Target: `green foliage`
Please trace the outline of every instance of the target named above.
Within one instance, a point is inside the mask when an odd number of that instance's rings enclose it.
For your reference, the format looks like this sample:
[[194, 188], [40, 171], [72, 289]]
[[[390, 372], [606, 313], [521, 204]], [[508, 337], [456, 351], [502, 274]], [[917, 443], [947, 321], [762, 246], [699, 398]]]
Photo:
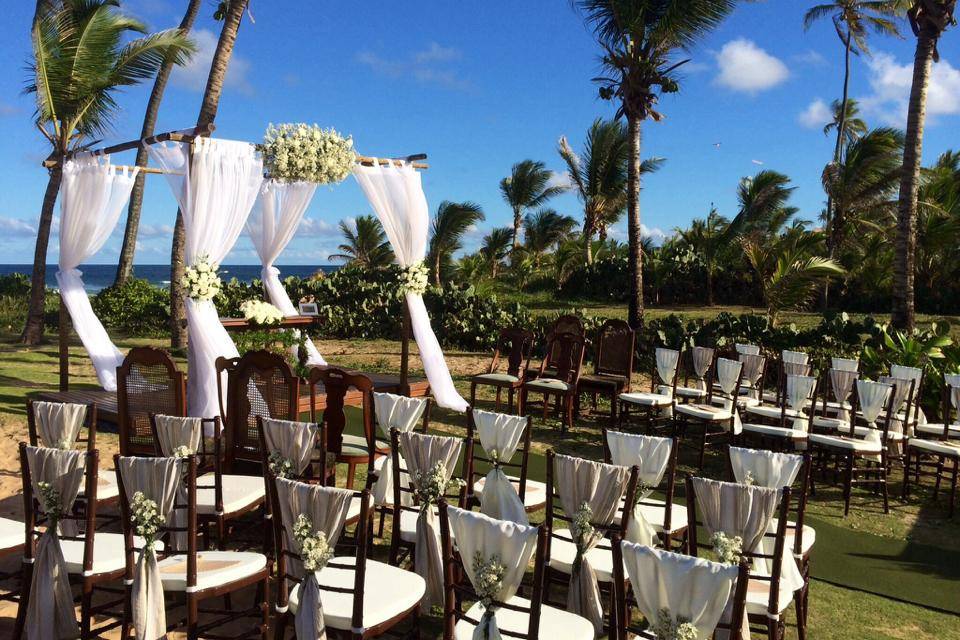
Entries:
[[302, 377], [308, 374], [306, 367], [301, 366], [299, 358], [293, 356], [292, 348], [297, 346], [299, 354], [304, 347], [307, 336], [302, 332], [285, 329], [274, 330], [264, 329], [235, 332], [231, 336], [238, 350], [241, 355], [251, 350], [265, 350], [282, 356], [287, 359], [296, 374]]
[[31, 286], [30, 276], [22, 273], [13, 273], [0, 276], [0, 296], [9, 296], [16, 297], [29, 295]]
[[169, 331], [169, 320], [170, 314], [168, 290], [152, 286], [147, 280], [133, 278], [121, 285], [115, 285], [101, 290], [92, 298], [92, 307], [97, 316], [109, 327], [134, 335], [162, 335]]

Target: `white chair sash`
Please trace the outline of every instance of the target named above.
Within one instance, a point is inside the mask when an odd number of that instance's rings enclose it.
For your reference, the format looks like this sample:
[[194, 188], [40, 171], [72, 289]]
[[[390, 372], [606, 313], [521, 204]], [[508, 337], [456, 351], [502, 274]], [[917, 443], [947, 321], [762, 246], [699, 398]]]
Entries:
[[829, 371], [831, 389], [835, 400], [838, 404], [837, 417], [840, 421], [848, 422], [850, 418], [848, 406], [848, 401], [854, 387], [854, 383], [859, 379], [859, 374], [856, 370], [842, 369], [834, 367]]
[[781, 354], [781, 359], [783, 363], [798, 364], [804, 365], [808, 364], [809, 359], [809, 355], [803, 352], [787, 350], [783, 350]]
[[[486, 563], [496, 556], [505, 569], [498, 591], [494, 597], [495, 602], [506, 602], [517, 593], [530, 559], [536, 548], [538, 528], [510, 521], [495, 519], [485, 515], [448, 506], [447, 512], [452, 536], [459, 551], [467, 577], [475, 587], [479, 583], [474, 560], [479, 555]], [[501, 636], [496, 621], [497, 606], [485, 611], [473, 634], [473, 640], [500, 640]]]
[[[657, 348], [655, 351], [655, 357], [656, 365], [661, 384], [659, 392], [672, 398], [674, 395], [674, 383], [676, 376], [679, 363], [680, 355], [679, 351], [664, 348]], [[673, 417], [673, 406], [668, 406], [661, 409], [661, 415], [668, 417]]]
[[[460, 438], [425, 435], [411, 431], [399, 434], [399, 443], [401, 452], [407, 463], [411, 484], [415, 490], [419, 489], [421, 477], [426, 476], [439, 462], [442, 467], [445, 482], [449, 482], [461, 453], [463, 442]], [[436, 505], [421, 503], [416, 527], [414, 570], [426, 581], [426, 590], [421, 605], [421, 610], [427, 610], [435, 604], [441, 604], [444, 599], [442, 559], [440, 545], [439, 529], [435, 511]]]
[[804, 415], [804, 411], [813, 400], [812, 396], [817, 382], [815, 377], [807, 376], [791, 375], [786, 377], [786, 402], [789, 408], [798, 414], [793, 421], [793, 429], [806, 432], [809, 426], [809, 419]]
[[722, 407], [733, 415], [733, 433], [738, 436], [742, 431], [742, 423], [739, 414], [737, 400], [734, 396], [738, 382], [740, 381], [743, 368], [743, 362], [722, 358], [718, 358], [716, 366], [718, 383], [725, 396], [722, 400]]
[[[592, 512], [591, 523], [595, 526], [608, 526], [613, 522], [629, 482], [630, 468], [605, 464], [569, 456], [555, 455], [553, 475], [562, 509], [569, 517], [573, 516], [585, 502]], [[586, 554], [602, 540], [604, 534], [595, 530], [593, 535], [579, 542], [574, 538], [579, 562], [575, 561], [570, 575], [567, 599], [567, 609], [591, 621], [598, 635], [602, 632], [604, 620], [602, 602], [596, 575]], [[571, 527], [571, 537], [576, 538]]]
[[[376, 421], [383, 435], [389, 440], [391, 429], [396, 429], [401, 433], [413, 430], [426, 409], [427, 403], [426, 398], [411, 398], [394, 394], [374, 392], [373, 396]], [[375, 504], [380, 505], [393, 504], [393, 463], [392, 456], [384, 456], [372, 492]], [[412, 505], [412, 499], [408, 493], [401, 493], [401, 501], [404, 506]], [[409, 482], [405, 471], [401, 476], [401, 482]], [[407, 466], [401, 455], [401, 467]]]
[[[908, 379], [899, 378], [892, 376], [879, 376], [878, 381], [892, 386], [892, 397], [890, 402], [891, 410], [890, 423], [889, 428], [891, 432], [904, 434], [911, 437], [914, 433], [905, 433], [905, 424], [911, 424], [910, 416], [904, 414], [901, 420], [901, 412], [906, 412], [906, 407], [907, 397], [910, 395], [913, 382]], [[912, 404], [910, 408], [911, 414], [913, 410]]]
[[[869, 427], [876, 432], [877, 428], [876, 421], [881, 413], [892, 390], [892, 385], [880, 382], [858, 379], [856, 383], [861, 415]], [[880, 435], [877, 431], [875, 438], [869, 438], [880, 442]]]
[[740, 343], [736, 343], [735, 346], [736, 352], [740, 355], [760, 355], [760, 347], [757, 345]]
[[[65, 535], [76, 535], [77, 531], [76, 522], [65, 521], [56, 526], [49, 526], [39, 539], [36, 547], [25, 622], [26, 637], [31, 640], [45, 638], [79, 638], [80, 632], [76, 618], [68, 572], [59, 537], [61, 532]], [[39, 483], [48, 483], [59, 497], [59, 509], [61, 513], [71, 513], [85, 477], [86, 452], [27, 446], [26, 454], [31, 480], [31, 488], [42, 512], [49, 513], [40, 492]]]
[[673, 443], [672, 439], [613, 431], [607, 430], [607, 445], [611, 455], [611, 462], [615, 465], [627, 467], [637, 466], [638, 470], [638, 478], [639, 484], [636, 499], [637, 505], [632, 512], [632, 517], [628, 520], [625, 538], [629, 541], [650, 546], [657, 546], [659, 540], [656, 529], [647, 521], [639, 507], [639, 502], [648, 497], [660, 484], [669, 464]]
[[509, 462], [516, 453], [527, 426], [528, 420], [525, 416], [517, 416], [473, 409], [473, 416], [481, 446], [488, 456], [495, 461], [485, 478], [481, 501], [481, 512], [491, 518], [519, 523], [525, 525], [529, 523], [524, 505], [520, 498], [517, 490], [502, 469], [499, 462]]
[[310, 463], [316, 446], [318, 433], [320, 429], [317, 423], [282, 420], [263, 417], [261, 421], [265, 443], [267, 449], [266, 454], [276, 453], [290, 461], [297, 476], [303, 475]]
[[745, 483], [748, 472], [755, 486], [779, 489], [788, 486], [792, 486], [803, 465], [803, 456], [800, 455], [729, 446], [729, 453], [730, 461], [734, 476], [738, 483]]
[[919, 394], [923, 376], [923, 369], [921, 368], [895, 364], [890, 366], [890, 377], [911, 381], [914, 383], [914, 404], [910, 411], [917, 411], [917, 423], [923, 425], [927, 423], [927, 418], [922, 407], [919, 403]]
[[[279, 509], [284, 531], [284, 542], [288, 550], [300, 554], [300, 543], [293, 534], [295, 524], [300, 514], [310, 518], [314, 532], [323, 532], [330, 547], [335, 547], [342, 533], [353, 495], [351, 490], [304, 483], [277, 477], [276, 486]], [[291, 575], [300, 577], [299, 602], [294, 624], [297, 638], [324, 640], [326, 636], [318, 571], [305, 576], [302, 562], [298, 559], [287, 556], [288, 568]]]
[[765, 356], [747, 354], [740, 354], [739, 359], [743, 366], [743, 372], [742, 383], [746, 388], [750, 397], [759, 399], [759, 392], [758, 387], [763, 373], [763, 369], [765, 362]]
[[855, 373], [859, 371], [859, 359], [852, 359], [837, 357], [831, 357], [831, 368], [842, 371], [853, 372]]
[[166, 457], [174, 456], [176, 449], [180, 447], [186, 447], [193, 453], [199, 452], [202, 436], [202, 418], [161, 415], [155, 415], [154, 418], [161, 454]]
[[775, 513], [778, 500], [778, 490], [764, 487], [717, 481], [696, 477], [691, 479], [694, 484], [698, 510], [703, 519], [703, 525], [711, 536], [719, 531], [729, 536], [740, 536], [743, 541], [743, 551], [750, 552], [757, 549], [769, 524]]
[[36, 401], [32, 403], [34, 422], [40, 442], [45, 447], [61, 449], [72, 449], [86, 418], [88, 406], [83, 404]]
[[[950, 402], [954, 410], [960, 409], [960, 374], [944, 374], [944, 381], [949, 389]], [[944, 416], [944, 421], [949, 422], [948, 416]], [[960, 422], [960, 415], [958, 415], [958, 422]]]
[[705, 379], [710, 367], [713, 362], [714, 353], [714, 349], [706, 347], [694, 346], [691, 355], [694, 375], [697, 380], [698, 387], [702, 390], [706, 390], [706, 383]]

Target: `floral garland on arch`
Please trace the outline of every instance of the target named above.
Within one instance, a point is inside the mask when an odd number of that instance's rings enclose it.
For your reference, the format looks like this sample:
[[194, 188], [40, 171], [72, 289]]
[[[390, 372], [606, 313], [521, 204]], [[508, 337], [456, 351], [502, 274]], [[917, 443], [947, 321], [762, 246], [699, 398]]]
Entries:
[[297, 123], [286, 123], [275, 126], [271, 123], [266, 130], [263, 143], [258, 145], [266, 171], [271, 178], [285, 182], [305, 181], [320, 184], [333, 184], [341, 182], [350, 174], [357, 158], [351, 136], [345, 137], [332, 128], [324, 129], [315, 124]]
[[249, 324], [263, 326], [277, 325], [281, 323], [284, 317], [282, 311], [272, 304], [264, 301], [256, 300], [247, 300], [240, 305], [240, 311], [244, 314], [244, 318]]
[[187, 296], [191, 299], [198, 302], [206, 300], [211, 300], [221, 292], [222, 282], [217, 273], [219, 265], [211, 260], [206, 256], [200, 256], [194, 265], [185, 267], [182, 285]]
[[399, 277], [399, 294], [402, 296], [407, 293], [418, 295], [422, 295], [426, 292], [429, 282], [429, 269], [422, 260], [401, 269]]

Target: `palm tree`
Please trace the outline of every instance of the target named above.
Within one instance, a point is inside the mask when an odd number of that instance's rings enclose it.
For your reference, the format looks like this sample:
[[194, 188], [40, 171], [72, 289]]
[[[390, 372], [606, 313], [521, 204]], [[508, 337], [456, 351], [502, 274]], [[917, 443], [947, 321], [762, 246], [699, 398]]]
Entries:
[[348, 264], [369, 269], [383, 268], [393, 262], [394, 256], [389, 242], [379, 220], [372, 215], [357, 216], [352, 226], [345, 220], [340, 220], [339, 227], [345, 239], [344, 243], [339, 245], [337, 249], [343, 253], [329, 255], [329, 259], [343, 261]]
[[432, 224], [432, 229], [428, 252], [428, 259], [432, 267], [434, 283], [437, 287], [441, 286], [441, 268], [450, 262], [451, 256], [462, 248], [462, 237], [470, 228], [486, 218], [480, 206], [472, 202], [456, 203], [444, 200], [439, 206]]
[[[197, 122], [198, 126], [204, 126], [214, 123], [227, 71], [243, 15], [248, 5], [248, 0], [221, 0], [214, 15], [215, 19], [224, 21], [212, 60]], [[186, 344], [186, 327], [183, 288], [185, 236], [182, 214], [178, 209], [171, 248], [171, 279], [170, 290], [171, 328], [171, 348], [183, 348]]]
[[38, 2], [32, 30], [33, 55], [27, 92], [35, 95], [37, 106], [34, 123], [50, 144], [49, 160], [54, 163], [49, 172], [38, 228], [28, 314], [22, 335], [24, 344], [38, 344], [43, 332], [46, 258], [51, 224], [62, 175], [62, 165], [68, 155], [83, 148], [94, 137], [108, 132], [118, 108], [115, 98], [118, 88], [134, 85], [153, 76], [166, 60], [171, 59], [177, 64], [184, 63], [194, 47], [180, 30], [168, 30], [126, 41], [130, 33], [147, 34], [146, 27], [140, 22], [122, 13], [113, 0], [63, 0], [59, 2]]
[[728, 227], [727, 232], [729, 238], [737, 236], [756, 235], [768, 237], [778, 234], [792, 217], [797, 213], [797, 209], [787, 204], [796, 187], [789, 186], [791, 178], [781, 173], [770, 170], [764, 170], [751, 177], [745, 177], [739, 183], [737, 193], [739, 211]]
[[926, 101], [932, 63], [940, 60], [937, 45], [939, 38], [948, 26], [955, 24], [956, 0], [915, 0], [908, 12], [909, 21], [917, 41], [907, 119], [898, 207], [892, 322], [898, 328], [912, 330], [915, 322], [914, 299], [914, 257], [916, 240], [915, 233]]
[[516, 236], [513, 228], [509, 227], [501, 227], [492, 229], [484, 238], [480, 251], [490, 269], [492, 279], [497, 277], [499, 268], [502, 262], [511, 251], [512, 239]]
[[[114, 284], [119, 285], [127, 281], [132, 274], [134, 257], [144, 191], [146, 174], [139, 172], [136, 177], [130, 197], [123, 241]], [[174, 58], [167, 58], [159, 69], [147, 105], [141, 130], [141, 139], [153, 136], [159, 109], [167, 83], [175, 62]], [[190, 0], [179, 27], [182, 33], [187, 33], [191, 30], [201, 4], [201, 0]], [[139, 167], [146, 167], [148, 160], [148, 153], [145, 146], [138, 147], [135, 164]]]
[[552, 209], [541, 209], [534, 213], [528, 213], [524, 218], [525, 247], [532, 253], [535, 266], [539, 267], [542, 255], [559, 245], [563, 241], [570, 237], [577, 225], [576, 220], [572, 217], [560, 214]]
[[726, 235], [726, 230], [729, 224], [728, 220], [719, 214], [716, 208], [712, 207], [706, 219], [694, 219], [688, 229], [676, 229], [677, 233], [700, 257], [706, 273], [706, 282], [708, 306], [715, 306], [714, 289], [714, 278], [719, 269], [721, 256], [729, 245]]
[[659, 122], [663, 116], [655, 109], [660, 93], [676, 93], [679, 89], [677, 69], [687, 61], [677, 58], [677, 52], [690, 48], [725, 19], [737, 5], [736, 0], [576, 0], [575, 4], [584, 14], [603, 50], [602, 62], [606, 75], [597, 79], [600, 98], [619, 102], [617, 117], [626, 117], [630, 150], [628, 159], [627, 196], [630, 278], [629, 323], [637, 329], [643, 322], [641, 231], [639, 202], [641, 142], [641, 123], [648, 118]]
[[489, 267], [486, 258], [479, 252], [463, 256], [456, 262], [455, 269], [455, 277], [462, 284], [472, 286], [477, 293], [485, 293], [490, 291], [492, 282], [488, 273]]
[[525, 160], [512, 165], [511, 175], [501, 180], [500, 185], [501, 194], [512, 210], [513, 216], [513, 227], [512, 250], [517, 250], [520, 246], [520, 232], [523, 215], [529, 209], [541, 206], [551, 199], [565, 190], [563, 186], [549, 184], [554, 174], [545, 168], [544, 162]]
[[841, 100], [833, 100], [831, 104], [832, 120], [825, 125], [823, 129], [824, 135], [828, 135], [833, 131], [839, 131], [842, 120], [844, 126], [844, 135], [842, 141], [841, 153], [838, 161], [842, 161], [845, 146], [854, 142], [866, 133], [868, 128], [866, 123], [860, 116], [859, 102], [853, 98], [847, 98], [845, 110]]

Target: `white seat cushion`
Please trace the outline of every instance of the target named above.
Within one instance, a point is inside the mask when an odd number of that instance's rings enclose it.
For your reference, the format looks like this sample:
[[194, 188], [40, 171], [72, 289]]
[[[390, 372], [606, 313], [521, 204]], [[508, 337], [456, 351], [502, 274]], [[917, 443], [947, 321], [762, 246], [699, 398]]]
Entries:
[[[367, 559], [365, 565], [362, 626], [367, 629], [377, 626], [411, 609], [419, 603], [426, 590], [425, 581], [418, 574], [384, 563]], [[324, 624], [331, 628], [348, 631], [352, 629], [353, 594], [321, 589], [320, 594], [323, 610]], [[354, 589], [356, 570], [328, 566], [318, 573], [318, 581], [321, 586]], [[290, 612], [296, 613], [299, 605], [299, 585], [295, 585], [289, 593]], [[333, 558], [329, 564], [356, 566], [356, 558], [351, 556]]]
[[675, 390], [675, 394], [680, 397], [697, 399], [706, 397], [707, 391], [699, 388], [679, 386]]
[[[268, 559], [263, 554], [251, 552], [217, 551], [200, 551], [197, 555], [197, 589], [201, 590], [224, 585], [250, 577], [266, 567]], [[187, 556], [183, 553], [163, 559], [158, 564], [164, 591], [186, 591]]]
[[[808, 554], [814, 545], [816, 540], [816, 532], [814, 528], [803, 524], [802, 547], [801, 552], [804, 556]], [[785, 554], [790, 553], [794, 553], [795, 537], [794, 533], [795, 529], [787, 528], [785, 538]], [[778, 518], [773, 518], [771, 526], [775, 528], [778, 526]], [[788, 525], [795, 526], [795, 522], [788, 520]]]
[[848, 437], [817, 434], [811, 434], [809, 437], [809, 442], [832, 448], [854, 451], [860, 453], [873, 453], [877, 454], [881, 453], [882, 447], [880, 443], [876, 442], [857, 439], [852, 439]]
[[[258, 476], [230, 475], [225, 474], [221, 476], [222, 484], [223, 512], [229, 514], [238, 512], [263, 501], [265, 496], [265, 486], [263, 478]], [[197, 513], [203, 515], [215, 515], [215, 474], [211, 472], [197, 479]]]
[[[877, 431], [865, 426], [854, 426], [854, 435], [857, 437], [864, 437], [872, 431]], [[892, 441], [898, 442], [904, 440], [904, 434], [890, 429], [887, 434], [887, 438]], [[849, 426], [846, 431], [840, 431], [845, 434], [849, 432]]]
[[519, 381], [519, 377], [508, 374], [498, 373], [489, 373], [487, 374], [481, 374], [473, 377], [473, 381], [482, 383], [483, 382], [516, 383]]
[[716, 407], [712, 405], [698, 404], [679, 404], [676, 408], [676, 412], [682, 414], [702, 420], [709, 421], [720, 421], [732, 419], [732, 414], [728, 411], [720, 407]]
[[536, 391], [564, 392], [570, 390], [571, 385], [560, 380], [549, 378], [539, 378], [525, 383], [525, 388]]
[[[113, 573], [125, 569], [125, 545], [123, 533], [101, 533], [97, 532], [94, 537], [93, 561], [91, 571], [93, 575]], [[72, 574], [83, 574], [84, 540], [60, 540], [68, 572]], [[134, 537], [134, 546], [139, 547], [143, 545], [142, 538]], [[157, 541], [155, 547], [159, 552], [164, 548], [163, 541]]]
[[[666, 511], [666, 505], [663, 501], [647, 498], [640, 505], [640, 510], [645, 520], [661, 533], [665, 532], [664, 526]], [[687, 528], [687, 510], [685, 505], [671, 504], [671, 525], [668, 533], [674, 534]]]
[[[540, 612], [539, 629], [536, 638], [546, 640], [593, 640], [595, 634], [592, 624], [586, 619], [570, 612], [541, 604]], [[508, 631], [525, 637], [529, 628], [529, 616], [527, 612], [501, 608], [496, 613], [497, 626], [501, 633]], [[455, 626], [455, 640], [471, 640], [476, 626], [462, 618]], [[482, 604], [476, 602], [467, 612], [467, 617], [479, 621], [483, 614]], [[506, 604], [530, 608], [530, 601], [515, 595]], [[513, 636], [503, 635], [505, 639]]]
[[637, 392], [635, 393], [623, 393], [619, 395], [619, 399], [623, 402], [642, 406], [657, 407], [671, 406], [674, 401], [670, 396], [656, 393]]
[[[914, 428], [917, 433], [921, 433], [939, 436], [943, 434], [943, 423], [928, 423], [926, 424], [917, 424]], [[960, 438], [960, 425], [954, 424], [948, 425], [948, 438]]]
[[743, 430], [746, 432], [757, 433], [765, 436], [789, 439], [796, 441], [803, 441], [807, 439], [808, 435], [806, 432], [786, 427], [782, 427], [769, 425], [763, 425], [751, 423], [743, 423]]
[[0, 552], [17, 548], [23, 545], [25, 541], [25, 527], [24, 523], [5, 518], [0, 518]]
[[[757, 580], [751, 579], [748, 584], [746, 604], [746, 613], [758, 616], [764, 616], [768, 615], [770, 592], [772, 582], [768, 580]], [[793, 594], [781, 587], [777, 603], [777, 614], [782, 613], [790, 604], [793, 598]]]
[[[565, 574], [571, 574], [572, 566], [576, 556], [576, 547], [572, 540], [570, 531], [564, 528], [554, 530], [554, 534], [559, 537], [551, 537], [550, 544], [550, 567]], [[595, 547], [586, 553], [586, 557], [595, 571], [599, 582], [606, 583], [612, 582], [613, 560], [612, 550]], [[609, 540], [599, 542], [602, 545], [609, 546]]]
[[[524, 506], [529, 510], [546, 504], [546, 487], [545, 483], [532, 480], [528, 478], [525, 483], [524, 500]], [[485, 476], [475, 481], [474, 486], [474, 493], [481, 501], [485, 484]], [[507, 477], [519, 492], [519, 478], [508, 475]]]
[[908, 439], [908, 447], [918, 449], [932, 453], [951, 456], [956, 456], [960, 457], [960, 443], [956, 442], [945, 442], [936, 440], [913, 438]]
[[788, 408], [784, 411], [782, 407], [771, 405], [757, 405], [755, 406], [750, 406], [745, 409], [746, 413], [770, 419], [780, 419], [784, 413], [789, 418], [799, 417], [800, 413], [792, 409]]
[[366, 438], [362, 436], [347, 434], [343, 434], [341, 451], [340, 455], [349, 456], [366, 456], [368, 452], [369, 448]]
[[835, 430], [849, 427], [849, 421], [831, 417], [821, 416], [815, 416], [813, 420], [813, 427], [825, 430]]

